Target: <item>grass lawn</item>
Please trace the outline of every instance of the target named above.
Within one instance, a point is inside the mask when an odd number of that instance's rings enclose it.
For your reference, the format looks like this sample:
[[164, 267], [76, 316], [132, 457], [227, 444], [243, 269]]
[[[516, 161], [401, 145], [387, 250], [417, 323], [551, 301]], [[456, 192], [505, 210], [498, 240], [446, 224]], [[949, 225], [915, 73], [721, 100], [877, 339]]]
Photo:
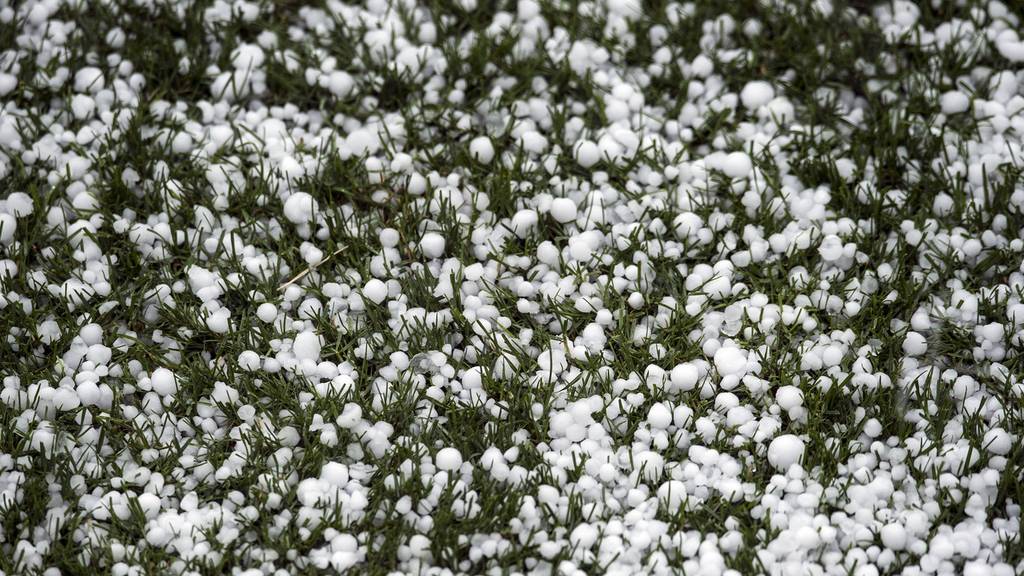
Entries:
[[559, 574], [1015, 576], [1024, 573], [1021, 509], [1024, 493], [1024, 8], [1019, 2], [870, 0], [595, 0], [366, 0], [0, 0], [0, 336], [0, 575]]

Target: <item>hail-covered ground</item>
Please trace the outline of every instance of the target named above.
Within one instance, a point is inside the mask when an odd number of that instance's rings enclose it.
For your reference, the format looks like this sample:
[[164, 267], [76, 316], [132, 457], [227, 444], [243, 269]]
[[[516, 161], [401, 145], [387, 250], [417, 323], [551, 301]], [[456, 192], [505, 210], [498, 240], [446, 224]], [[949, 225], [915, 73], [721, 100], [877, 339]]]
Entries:
[[1010, 576], [1024, 572], [1021, 507], [1024, 496], [1024, 47], [1021, 5], [1015, 2], [799, 1], [369, 1], [124, 0], [0, 0], [0, 562], [1, 574], [404, 574], [981, 575]]

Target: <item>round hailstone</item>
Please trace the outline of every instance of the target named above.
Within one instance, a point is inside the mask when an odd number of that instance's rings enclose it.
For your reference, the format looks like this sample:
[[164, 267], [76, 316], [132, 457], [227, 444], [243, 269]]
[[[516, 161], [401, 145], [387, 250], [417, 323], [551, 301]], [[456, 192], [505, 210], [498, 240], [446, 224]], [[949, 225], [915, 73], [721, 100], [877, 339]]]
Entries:
[[380, 138], [376, 131], [369, 127], [365, 127], [352, 131], [346, 138], [345, 145], [353, 155], [358, 156], [375, 153], [380, 148]]
[[767, 455], [769, 463], [779, 471], [786, 471], [792, 465], [798, 463], [802, 459], [805, 447], [803, 441], [797, 436], [790, 434], [784, 434], [773, 439], [769, 446]]
[[397, 246], [400, 240], [400, 235], [397, 229], [391, 228], [383, 228], [378, 232], [378, 237], [382, 247], [389, 248], [393, 248]]
[[480, 136], [471, 140], [469, 147], [470, 155], [478, 161], [484, 164], [488, 164], [493, 160], [495, 153], [494, 147], [490, 138], [485, 136]]
[[13, 215], [4, 213], [5, 214], [0, 214], [0, 244], [6, 245], [12, 243], [17, 226], [16, 218]]
[[437, 455], [435, 457], [435, 462], [438, 469], [445, 471], [453, 471], [459, 469], [463, 462], [461, 454], [457, 449], [451, 447], [447, 447], [438, 451]]
[[726, 423], [731, 427], [738, 428], [754, 420], [754, 416], [750, 409], [744, 406], [734, 406], [727, 411], [726, 418]]
[[753, 167], [750, 156], [743, 152], [732, 152], [727, 155], [722, 165], [722, 170], [729, 178], [741, 178], [749, 175]]
[[363, 286], [363, 295], [375, 304], [380, 304], [387, 298], [388, 290], [386, 284], [382, 281], [373, 277]]
[[310, 194], [303, 192], [295, 192], [288, 197], [284, 204], [284, 214], [287, 219], [294, 224], [306, 224], [313, 220], [319, 209], [318, 203]]
[[671, 480], [664, 483], [658, 488], [657, 493], [659, 501], [663, 502], [667, 505], [669, 514], [673, 514], [677, 510], [687, 501], [688, 496], [685, 484], [679, 480]]
[[911, 356], [919, 356], [925, 353], [928, 347], [925, 337], [919, 333], [911, 331], [906, 334], [902, 347], [904, 352]]
[[33, 214], [34, 206], [31, 196], [23, 192], [12, 192], [7, 199], [7, 209], [16, 219]]
[[151, 519], [155, 518], [159, 513], [161, 506], [161, 500], [159, 496], [151, 493], [143, 493], [137, 497], [137, 501], [146, 518]]
[[895, 551], [900, 551], [905, 548], [908, 540], [906, 530], [902, 524], [896, 523], [889, 523], [882, 527], [880, 531], [880, 537], [883, 544], [886, 548]]
[[578, 164], [584, 168], [590, 168], [599, 162], [600, 158], [600, 150], [595, 142], [588, 140], [583, 140], [575, 148], [575, 157]]
[[522, 209], [514, 214], [511, 221], [511, 230], [520, 238], [526, 238], [532, 230], [535, 229], [539, 219], [536, 211], [531, 209]]
[[274, 304], [268, 303], [261, 303], [257, 309], [257, 316], [262, 322], [267, 323], [273, 322], [276, 318], [277, 314], [277, 308]]
[[437, 233], [433, 232], [427, 232], [420, 241], [420, 247], [424, 255], [429, 258], [438, 258], [444, 255], [446, 243], [444, 237]]
[[778, 405], [784, 410], [790, 410], [799, 407], [803, 404], [803, 393], [799, 388], [790, 385], [780, 387], [777, 391], [775, 397]]
[[320, 356], [322, 348], [322, 339], [315, 333], [311, 331], [308, 331], [297, 334], [293, 343], [293, 353], [298, 360], [318, 360]]
[[996, 427], [987, 431], [984, 436], [983, 441], [984, 448], [993, 454], [1004, 456], [1008, 454], [1012, 448], [1013, 440], [1009, 433], [1003, 427]]
[[643, 451], [636, 455], [633, 462], [635, 474], [642, 474], [642, 478], [646, 481], [655, 481], [661, 478], [664, 468], [664, 459], [659, 453], [652, 451]]
[[696, 366], [690, 363], [683, 363], [676, 366], [671, 370], [670, 377], [670, 381], [675, 388], [681, 391], [688, 391], [693, 389], [696, 385], [699, 379], [699, 372]]
[[740, 98], [743, 105], [750, 110], [755, 110], [768, 103], [775, 97], [775, 93], [771, 84], [765, 81], [752, 81], [747, 83], [741, 91]]
[[320, 478], [332, 486], [343, 487], [349, 482], [349, 471], [346, 465], [336, 462], [328, 462], [321, 468]]
[[948, 116], [965, 112], [969, 109], [970, 105], [969, 97], [964, 93], [957, 91], [944, 92], [940, 97], [940, 104], [942, 113]]
[[75, 75], [74, 88], [76, 92], [87, 92], [96, 93], [102, 90], [105, 86], [105, 81], [102, 71], [98, 68], [92, 66], [88, 66], [80, 69]]
[[16, 88], [18, 83], [17, 79], [14, 75], [5, 73], [0, 73], [0, 97], [6, 96]]
[[97, 405], [101, 401], [102, 394], [95, 382], [87, 380], [77, 385], [76, 389], [76, 393], [82, 405], [89, 406]]
[[575, 220], [577, 215], [577, 206], [571, 199], [565, 198], [555, 198], [552, 203], [550, 210], [551, 216], [558, 222], [564, 224]]
[[714, 353], [714, 363], [717, 370], [721, 376], [732, 375], [740, 375], [746, 371], [747, 360], [742, 350], [736, 347], [722, 347]]
[[238, 362], [239, 368], [248, 372], [258, 370], [260, 366], [260, 356], [255, 351], [249, 350], [245, 350], [238, 355]]
[[265, 54], [261, 47], [253, 44], [243, 43], [236, 47], [231, 55], [232, 65], [234, 68], [242, 70], [252, 70], [261, 67], [265, 60]]
[[684, 239], [692, 235], [697, 234], [704, 225], [704, 223], [700, 216], [692, 212], [683, 212], [675, 217], [673, 221], [674, 230], [677, 237]]
[[340, 98], [345, 98], [351, 93], [355, 85], [354, 77], [343, 71], [335, 71], [328, 75], [326, 88], [333, 94]]
[[176, 375], [171, 371], [165, 368], [157, 368], [150, 377], [152, 390], [161, 396], [167, 396], [178, 392], [178, 381]]
[[647, 421], [649, 426], [654, 430], [665, 430], [672, 424], [672, 414], [664, 404], [660, 403], [655, 403], [648, 412]]

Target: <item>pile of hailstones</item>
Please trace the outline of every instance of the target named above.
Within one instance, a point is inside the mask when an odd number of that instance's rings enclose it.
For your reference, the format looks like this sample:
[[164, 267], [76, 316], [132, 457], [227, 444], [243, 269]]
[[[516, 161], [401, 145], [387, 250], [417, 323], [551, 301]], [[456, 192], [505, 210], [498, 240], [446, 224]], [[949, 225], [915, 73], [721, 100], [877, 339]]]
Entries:
[[[35, 319], [34, 326], [11, 326], [7, 342], [26, 359], [2, 367], [0, 454], [0, 554], [10, 569], [56, 575], [58, 563], [100, 566], [116, 575], [143, 574], [145, 561], [175, 573], [229, 564], [245, 575], [348, 569], [373, 561], [411, 574], [443, 567], [462, 573], [498, 569], [511, 557], [520, 571], [731, 574], [741, 558], [776, 574], [1009, 574], [1020, 573], [1019, 436], [1022, 383], [1012, 369], [1024, 326], [1024, 267], [983, 281], [962, 273], [935, 285], [937, 245], [968, 271], [995, 250], [1021, 255], [1021, 186], [981, 233], [950, 222], [955, 197], [941, 190], [927, 207], [905, 206], [902, 191], [884, 191], [888, 204], [909, 211], [901, 229], [879, 237], [870, 221], [837, 214], [828, 185], [801, 181], [790, 169], [790, 142], [835, 130], [801, 124], [803, 107], [773, 78], [751, 79], [731, 92], [716, 64], [737, 57], [733, 38], [760, 32], [727, 16], [706, 23], [694, 58], [676, 56], [662, 27], [648, 30], [652, 61], [634, 69], [604, 43], [645, 24], [635, 1], [610, 0], [586, 4], [604, 26], [595, 38], [572, 39], [530, 0], [459, 39], [466, 48], [514, 33], [519, 57], [543, 51], [595, 85], [595, 101], [547, 101], [545, 78], [529, 78], [523, 99], [501, 98], [518, 81], [489, 70], [484, 98], [468, 102], [465, 79], [448, 84], [435, 20], [408, 0], [297, 9], [287, 35], [267, 30], [233, 48], [228, 69], [209, 68], [208, 95], [193, 101], [154, 100], [124, 47], [130, 29], [113, 25], [99, 36], [104, 57], [73, 55], [80, 32], [59, 0], [0, 7], [17, 41], [0, 53], [0, 176], [34, 185], [0, 199], [0, 314]], [[1019, 161], [1024, 130], [1024, 50], [1017, 19], [996, 1], [977, 11], [977, 19], [923, 29], [917, 6], [897, 0], [872, 12], [886, 39], [947, 47], [983, 45], [993, 63], [933, 95], [940, 122], [978, 121], [980, 130], [944, 132], [946, 153], [924, 168], [956, 179], [969, 205], [982, 214], [994, 167]], [[369, 191], [360, 202], [339, 205], [302, 187], [326, 170], [325, 154], [360, 164]], [[374, 109], [373, 85], [358, 74], [390, 66], [416, 80], [423, 99], [405, 113]], [[344, 71], [336, 57], [303, 69], [292, 46], [303, 43], [322, 55], [334, 27], [360, 25], [367, 56]], [[270, 65], [324, 100], [353, 102], [351, 115], [267, 104]], [[858, 332], [862, 311], [924, 286], [932, 292], [875, 334]], [[543, 187], [513, 181], [514, 207], [504, 208], [477, 185], [482, 174], [512, 170], [546, 174]], [[253, 26], [274, 7], [221, 0], [203, 13], [206, 24]], [[857, 168], [851, 154], [834, 158], [835, 171], [866, 204], [883, 194], [870, 166]], [[443, 151], [422, 142], [443, 129], [459, 136], [469, 154], [444, 173], [422, 169]], [[934, 334], [950, 324], [968, 336], [972, 366], [945, 363]], [[810, 400], [838, 390], [859, 430], [816, 418]], [[102, 179], [122, 157], [120, 186], [139, 200], [132, 208], [103, 202]], [[644, 88], [673, 65], [690, 81], [683, 94], [655, 97]], [[852, 131], [864, 117], [865, 100], [839, 92], [840, 111]], [[710, 114], [726, 111], [734, 120], [699, 146], [693, 140]], [[693, 355], [679, 360], [660, 337], [681, 324]], [[158, 160], [133, 166], [130, 133], [146, 138]], [[778, 271], [780, 289], [759, 292], [752, 270]], [[879, 418], [878, 397], [897, 399], [902, 423]], [[455, 410], [477, 414], [471, 429], [444, 430]], [[883, 370], [882, 339], [891, 337], [903, 357]], [[370, 249], [353, 264], [339, 253], [357, 237]], [[868, 258], [873, 241], [909, 258]], [[952, 399], [937, 434], [932, 428], [940, 396]], [[618, 365], [627, 348], [644, 358], [638, 370]], [[219, 357], [216, 342], [245, 342], [241, 352]], [[777, 168], [779, 187], [768, 187], [760, 161]], [[664, 118], [666, 99], [685, 98], [675, 118]], [[507, 499], [517, 506], [497, 524], [489, 519]], [[134, 258], [143, 271], [131, 278], [116, 270]], [[782, 364], [788, 380], [769, 381], [766, 367]], [[601, 107], [603, 126], [587, 125], [583, 113]], [[670, 4], [671, 19], [686, 19], [693, 6]], [[201, 186], [177, 169], [182, 161], [199, 170]], [[419, 219], [405, 222], [386, 205], [402, 205]], [[245, 189], [258, 179], [267, 190], [255, 200]], [[41, 368], [30, 359], [52, 353], [59, 361]], [[381, 559], [382, 532], [398, 539]], [[553, 132], [553, 109], [566, 116], [560, 133]]]

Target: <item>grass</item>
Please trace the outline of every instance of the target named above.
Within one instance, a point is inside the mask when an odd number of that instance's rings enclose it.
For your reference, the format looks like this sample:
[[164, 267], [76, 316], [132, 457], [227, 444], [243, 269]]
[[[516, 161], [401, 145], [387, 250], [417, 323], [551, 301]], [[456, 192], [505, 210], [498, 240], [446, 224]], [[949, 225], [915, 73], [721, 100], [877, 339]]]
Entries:
[[[977, 69], [1008, 69], [995, 50], [931, 49], [909, 32], [891, 41], [860, 3], [837, 2], [828, 16], [799, 1], [782, 8], [753, 0], [693, 3], [688, 17], [675, 20], [676, 3], [650, 2], [622, 39], [605, 39], [606, 15], [588, 15], [587, 3], [542, 1], [539, 14], [571, 40], [593, 39], [608, 49], [623, 75], [636, 78], [651, 116], [679, 118], [692, 75], [671, 63], [655, 75], [652, 30], [663, 29], [673, 63], [709, 53], [726, 89], [737, 93], [750, 80], [771, 78], [796, 106], [801, 130], [782, 130], [754, 162], [770, 183], [754, 209], [744, 207], [749, 194], [720, 173], [692, 183], [705, 223], [725, 212], [734, 219], [707, 242], [685, 246], [681, 257], [636, 257], [673, 238], [648, 224], [657, 217], [672, 230], [674, 184], [649, 185], [646, 176], [711, 153], [744, 147], [743, 109], [712, 111], [675, 151], [652, 145], [627, 162], [583, 170], [569, 154], [551, 155], [550, 165], [515, 149], [517, 124], [504, 116], [515, 104], [543, 98], [551, 119], [537, 123], [549, 142], [561, 146], [606, 125], [605, 82], [542, 50], [520, 54], [521, 29], [488, 39], [487, 26], [516, 3], [484, 1], [473, 11], [433, 0], [402, 16], [409, 31], [432, 23], [448, 69], [414, 76], [373, 55], [362, 30], [338, 16], [318, 31], [297, 2], [263, 3], [253, 21], [210, 19], [212, 3], [67, 3], [52, 17], [74, 24], [59, 56], [24, 47], [0, 59], [0, 69], [21, 68], [3, 114], [19, 118], [23, 147], [44, 140], [54, 124], [76, 132], [86, 124], [66, 114], [73, 86], [34, 86], [32, 80], [122, 57], [145, 82], [128, 122], [95, 142], [60, 146], [90, 160], [86, 178], [5, 148], [0, 198], [21, 191], [34, 198], [35, 214], [19, 219], [14, 242], [1, 248], [20, 272], [4, 280], [0, 308], [0, 377], [27, 400], [0, 404], [0, 487], [20, 472], [18, 501], [0, 509], [0, 571], [108, 571], [118, 561], [152, 574], [183, 570], [210, 575], [248, 567], [312, 574], [326, 569], [306, 559], [336, 531], [357, 535], [367, 554], [354, 571], [373, 575], [418, 568], [404, 561], [412, 535], [427, 534], [432, 564], [460, 572], [524, 573], [572, 559], [582, 571], [602, 572], [612, 559], [564, 550], [542, 559], [540, 541], [564, 537], [606, 501], [625, 501], [625, 487], [611, 497], [580, 487], [584, 464], [544, 466], [550, 415], [582, 397], [629, 403], [632, 410], [615, 417], [600, 413], [614, 447], [639, 443], [650, 406], [667, 398], [715, 421], [714, 434], [686, 433], [687, 442], [663, 451], [668, 460], [686, 461], [688, 444], [704, 444], [742, 462], [741, 480], [760, 490], [732, 503], [711, 491], [694, 511], [658, 510], [669, 531], [738, 532], [743, 545], [724, 562], [743, 575], [767, 570], [756, 552], [778, 532], [756, 494], [773, 478], [761, 444], [737, 438], [699, 390], [670, 397], [641, 383], [645, 368], [703, 358], [706, 339], [730, 336], [746, 349], [765, 351], [760, 377], [776, 386], [793, 383], [805, 393], [806, 421], [779, 415], [782, 428], [809, 439], [804, 468], [821, 485], [844, 493], [856, 463], [874, 449], [862, 431], [871, 417], [898, 446], [921, 436], [933, 444], [906, 464], [918, 490], [933, 489], [941, 472], [969, 480], [992, 464], [983, 442], [993, 416], [952, 396], [949, 379], [915, 380], [900, 344], [912, 314], [922, 308], [939, 316], [956, 289], [976, 294], [997, 285], [1008, 287], [980, 304], [977, 322], [946, 320], [933, 327], [922, 366], [971, 375], [1003, 414], [1002, 426], [1019, 438], [1024, 429], [1019, 403], [1020, 335], [1005, 342], [1008, 382], [976, 355], [973, 326], [1001, 320], [1019, 282], [1020, 250], [1009, 245], [1024, 225], [1015, 199], [1021, 165], [1004, 163], [980, 188], [932, 163], [987, 137], [988, 120], [969, 114], [940, 119], [938, 96]], [[265, 88], [221, 118], [241, 134], [245, 111], [298, 109], [310, 133], [379, 119], [398, 134], [378, 154], [384, 165], [413, 150], [418, 174], [455, 175], [490, 201], [465, 215], [408, 192], [408, 174], [370, 172], [364, 158], [297, 147], [323, 163], [321, 170], [294, 183], [323, 206], [325, 223], [311, 240], [330, 258], [283, 291], [279, 287], [307, 268], [294, 227], [283, 219], [278, 163], [257, 146], [229, 146], [208, 158], [174, 153], [158, 136], [204, 120], [213, 67], [229, 71], [231, 50], [269, 30], [277, 33], [277, 51], [295, 54], [296, 70], [269, 56]], [[396, 305], [336, 315], [327, 307], [309, 320], [326, 339], [322, 357], [356, 374], [352, 391], [317, 396], [291, 372], [244, 373], [234, 361], [245, 349], [271, 356], [297, 333], [290, 321], [260, 322], [255, 309], [267, 300], [292, 317], [307, 296], [328, 302], [326, 281], [357, 288], [372, 276], [379, 227], [394, 227], [401, 238], [390, 266], [403, 289]], [[578, 270], [563, 266], [565, 282], [548, 281], [533, 314], [520, 311], [513, 277], [543, 281], [533, 263], [541, 240], [568, 245], [567, 229], [543, 218], [536, 232], [522, 239], [507, 234], [507, 220], [540, 192], [600, 185], [601, 179], [640, 224], [627, 232], [600, 225], [620, 242], [602, 248], [610, 262]], [[766, 239], [795, 220], [770, 202], [795, 181], [829, 190], [825, 221], [851, 220], [859, 257], [840, 271], [823, 263], [815, 248], [773, 253], [761, 264], [735, 270], [745, 289], [687, 315], [683, 306], [693, 295], [679, 269], [724, 259], [752, 228]], [[146, 542], [147, 520], [141, 508], [106, 518], [89, 517], [80, 502], [125, 488], [125, 477], [140, 466], [163, 478], [165, 505], [174, 509], [190, 491], [201, 501], [252, 514], [229, 542], [216, 522], [208, 526], [211, 553], [186, 560]], [[43, 381], [54, 387], [75, 374], [67, 356], [82, 325], [102, 325], [106, 345], [118, 340], [106, 377], [113, 404], [50, 414], [33, 409], [32, 384]], [[297, 480], [316, 476], [328, 460], [369, 466], [360, 488], [367, 505], [354, 519], [335, 509], [315, 528], [298, 521]], [[578, 338], [594, 314], [575, 309], [574, 293], [587, 285], [616, 319], [604, 357], [574, 360], [571, 375], [558, 381], [530, 380], [541, 349]], [[471, 264], [480, 235], [492, 239], [492, 277], [448, 297], [436, 295], [438, 264], [425, 261], [414, 245], [427, 227], [441, 231], [450, 256]], [[469, 462], [492, 446], [520, 449], [516, 464], [531, 472], [516, 486], [498, 482], [479, 466], [465, 481], [434, 482], [429, 457], [441, 446], [455, 446]], [[469, 401], [439, 369], [384, 376], [398, 351], [413, 359], [439, 350], [455, 375], [511, 354], [521, 366], [507, 379], [484, 376], [485, 400]], [[780, 306], [804, 301], [815, 328], [744, 321], [734, 334], [707, 329], [707, 319], [755, 293]], [[233, 329], [225, 334], [211, 331], [186, 276], [197, 265], [220, 275]], [[1019, 519], [1024, 453], [1016, 442], [999, 472], [987, 519]], [[184, 234], [147, 257], [116, 222], [166, 223], [172, 234], [194, 231], [199, 207], [214, 216], [203, 241]], [[837, 330], [856, 335], [836, 368], [809, 370], [800, 366], [799, 348]], [[172, 365], [182, 387], [161, 412], [149, 412], [134, 375]], [[382, 430], [338, 430], [334, 445], [311, 429], [315, 416], [332, 423], [354, 401], [370, 422], [389, 424], [388, 448], [380, 451]], [[357, 80], [353, 96], [338, 99], [303, 78], [328, 55]], [[809, 305], [814, 289], [845, 298], [853, 282], [878, 284], [852, 315]], [[73, 304], [60, 294], [66, 280], [85, 277], [85, 262], [108, 279], [111, 291]], [[948, 471], [939, 457], [952, 422], [978, 460]], [[931, 495], [941, 511], [932, 528], [968, 519], [963, 496], [945, 487]], [[947, 247], [951, 236], [978, 237], [991, 230], [1005, 239], [975, 260]], [[955, 8], [920, 5], [922, 30], [973, 14], [971, 1]], [[484, 167], [469, 154], [468, 140], [486, 130], [507, 159]], [[856, 383], [850, 373], [862, 345], [874, 371], [892, 383], [875, 389]], [[469, 299], [507, 320], [509, 325], [491, 332], [464, 312]], [[42, 206], [93, 223], [72, 242]], [[33, 429], [49, 424], [67, 448], [46, 454], [32, 446]], [[717, 50], [706, 50], [710, 29], [755, 21], [760, 34], [728, 33]], [[473, 559], [474, 538], [484, 534], [509, 544], [507, 555]], [[241, 177], [222, 194], [208, 180], [210, 165], [233, 165]], [[182, 210], [168, 210], [160, 191], [169, 177], [182, 185]], [[616, 289], [612, 279], [641, 263], [651, 280]], [[1002, 560], [1020, 569], [1023, 547], [1016, 531], [1002, 548]], [[18, 541], [47, 545], [34, 569], [19, 554]], [[733, 391], [741, 403], [766, 412], [771, 402], [740, 387]], [[69, 199], [81, 189], [95, 197], [97, 209], [72, 211]], [[412, 308], [451, 315], [439, 326], [411, 318]], [[918, 247], [906, 242], [906, 224], [935, 233]], [[557, 506], [536, 504], [541, 485], [559, 486]], [[941, 217], [930, 211], [940, 191], [953, 197], [953, 210]], [[217, 382], [237, 390], [238, 403], [214, 399]], [[666, 295], [679, 302], [667, 321], [654, 320]], [[537, 523], [525, 527], [520, 513], [527, 500], [538, 508]], [[787, 280], [798, 265], [810, 275], [806, 289]], [[182, 107], [177, 118], [155, 113], [158, 102]], [[126, 35], [118, 50], [104, 40], [116, 26]], [[253, 274], [245, 258], [269, 257], [263, 272]], [[859, 182], [874, 182], [881, 194], [860, 198]], [[912, 550], [884, 571], [922, 561]], [[171, 289], [161, 303], [144, 303], [160, 285]], [[824, 515], [843, 508], [838, 496], [821, 503]], [[13, 48], [22, 21], [0, 33]], [[664, 561], [682, 571], [686, 558], [669, 552]], [[244, 462], [224, 477], [216, 475], [233, 457]], [[64, 507], [63, 524], [55, 527], [47, 512]], [[851, 160], [855, 176], [841, 176], [839, 159]], [[626, 302], [635, 289], [646, 297], [639, 309]], [[58, 336], [44, 338], [43, 322], [56, 322]], [[878, 279], [882, 262], [896, 270], [890, 279]], [[664, 358], [651, 357], [652, 342], [665, 346]], [[653, 325], [652, 335], [635, 337], [637, 327]], [[259, 418], [243, 418], [243, 406], [253, 406]], [[396, 510], [405, 497], [416, 513]], [[652, 545], [640, 566], [662, 551]], [[840, 103], [857, 102], [860, 117]], [[333, 3], [312, 3], [330, 13]]]

